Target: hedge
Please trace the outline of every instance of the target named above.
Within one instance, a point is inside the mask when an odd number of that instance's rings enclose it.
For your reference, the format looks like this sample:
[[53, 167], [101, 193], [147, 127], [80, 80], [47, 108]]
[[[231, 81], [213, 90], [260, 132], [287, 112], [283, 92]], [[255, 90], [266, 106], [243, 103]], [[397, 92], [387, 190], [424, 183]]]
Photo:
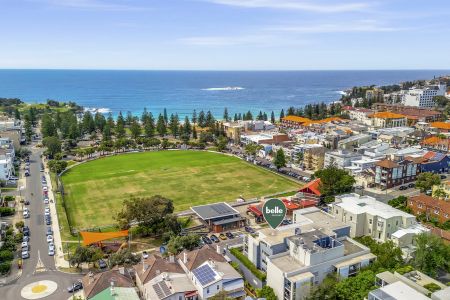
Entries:
[[10, 261], [13, 260], [14, 256], [14, 253], [12, 251], [8, 250], [3, 250], [1, 251], [0, 252], [0, 262]]
[[11, 261], [7, 261], [7, 262], [0, 263], [0, 274], [5, 275], [3, 274], [7, 274], [10, 271], [11, 267]]
[[262, 281], [266, 281], [266, 274], [263, 272], [257, 269], [255, 265], [241, 252], [240, 252], [238, 248], [230, 248], [230, 253], [236, 257], [244, 266], [252, 272], [252, 274]]
[[13, 208], [5, 207], [0, 207], [0, 216], [7, 216], [14, 215], [15, 211]]

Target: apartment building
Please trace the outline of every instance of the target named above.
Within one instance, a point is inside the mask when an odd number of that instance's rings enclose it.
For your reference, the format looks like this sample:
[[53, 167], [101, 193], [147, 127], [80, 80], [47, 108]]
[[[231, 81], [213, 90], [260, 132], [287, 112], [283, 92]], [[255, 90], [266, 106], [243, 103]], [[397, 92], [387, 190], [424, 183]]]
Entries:
[[338, 141], [338, 148], [340, 149], [347, 150], [351, 150], [361, 145], [370, 141], [371, 140], [371, 136], [367, 134], [357, 134], [344, 139]]
[[315, 207], [295, 210], [293, 213], [293, 224], [279, 227], [275, 229], [267, 228], [259, 230], [256, 236], [246, 235], [244, 239], [244, 253], [257, 268], [267, 272], [267, 261], [270, 256], [282, 253], [288, 251], [288, 243], [287, 239], [295, 234], [299, 230], [303, 232], [320, 228], [327, 234], [340, 238], [348, 236], [350, 231], [350, 227], [337, 219], [333, 216]]
[[407, 183], [415, 181], [417, 177], [421, 171], [421, 163], [422, 159], [420, 158], [407, 157], [403, 160], [396, 161], [389, 159], [385, 159], [375, 163], [374, 183], [376, 187], [383, 189], [387, 189]]
[[407, 124], [407, 117], [403, 115], [395, 113], [389, 112], [378, 112], [368, 116], [372, 121], [371, 125], [376, 128], [388, 128], [406, 126]]
[[369, 119], [369, 115], [371, 115], [376, 111], [370, 110], [372, 109], [361, 108], [357, 108], [349, 107], [349, 109], [347, 111], [350, 119], [358, 121], [366, 125], [371, 125], [372, 122], [370, 118]]
[[287, 238], [288, 250], [284, 252], [267, 257], [267, 285], [273, 288], [276, 296], [281, 300], [299, 300], [307, 297], [312, 287], [321, 283], [326, 276], [331, 273], [337, 273], [341, 278], [345, 278], [356, 275], [360, 269], [372, 263], [376, 258], [367, 247], [347, 237], [339, 239], [320, 230], [315, 229], [311, 231], [305, 232], [298, 230], [296, 234]]
[[424, 88], [413, 88], [409, 90], [404, 94], [403, 99], [403, 104], [408, 106], [425, 107], [434, 107], [435, 104], [434, 99], [435, 96], [445, 96], [446, 90], [446, 84], [441, 84], [431, 85]]
[[430, 219], [437, 219], [440, 223], [444, 223], [450, 219], [450, 204], [447, 200], [441, 199], [423, 194], [420, 195], [409, 197], [407, 202], [407, 206], [412, 210], [415, 215], [419, 215], [424, 214]]
[[351, 166], [352, 162], [352, 161], [361, 159], [362, 155], [356, 152], [344, 150], [336, 150], [338, 151], [334, 151], [325, 153], [324, 162], [324, 166], [327, 167], [333, 165], [341, 169]]
[[304, 154], [303, 161], [303, 165], [306, 170], [314, 171], [320, 170], [323, 168], [326, 149], [325, 147], [312, 147], [314, 148], [305, 149]]
[[330, 209], [330, 213], [343, 223], [350, 225], [350, 237], [354, 237], [369, 236], [378, 241], [383, 242], [391, 238], [394, 233], [401, 229], [408, 228], [417, 224], [415, 216], [392, 207], [369, 196], [361, 196], [355, 193], [336, 196], [334, 203], [329, 204]]
[[395, 104], [379, 103], [374, 103], [374, 109], [380, 111], [385, 111], [392, 112], [404, 115], [409, 119], [415, 119], [419, 122], [432, 122], [440, 120], [443, 118], [442, 112], [428, 108], [422, 107], [412, 106], [408, 106]]

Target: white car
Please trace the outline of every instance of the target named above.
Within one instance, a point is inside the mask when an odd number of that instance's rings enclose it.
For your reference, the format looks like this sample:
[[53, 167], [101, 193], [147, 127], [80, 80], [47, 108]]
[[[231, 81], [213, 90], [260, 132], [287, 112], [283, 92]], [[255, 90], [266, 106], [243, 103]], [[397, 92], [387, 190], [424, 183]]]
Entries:
[[50, 256], [54, 256], [55, 254], [55, 248], [53, 243], [51, 243], [53, 242], [49, 243], [48, 250], [48, 255]]
[[50, 208], [45, 208], [44, 214], [46, 215], [50, 215]]
[[23, 249], [24, 248], [28, 248], [28, 242], [27, 241], [23, 241], [21, 244], [21, 248]]
[[48, 235], [46, 239], [47, 241], [47, 243], [53, 243], [53, 236], [52, 235]]
[[30, 213], [28, 209], [27, 209], [23, 211], [23, 217], [26, 219], [30, 217]]
[[43, 186], [43, 191], [45, 192], [49, 191], [48, 190], [47, 186]]
[[27, 250], [23, 250], [25, 251], [22, 251], [21, 256], [22, 259], [26, 259], [30, 257], [29, 252]]

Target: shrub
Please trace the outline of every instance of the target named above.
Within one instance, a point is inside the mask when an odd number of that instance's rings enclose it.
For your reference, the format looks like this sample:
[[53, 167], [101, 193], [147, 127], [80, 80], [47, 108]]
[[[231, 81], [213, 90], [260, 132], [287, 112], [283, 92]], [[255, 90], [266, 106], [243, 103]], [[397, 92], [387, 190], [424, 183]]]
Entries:
[[241, 252], [240, 252], [238, 248], [230, 248], [230, 253], [236, 257], [243, 265], [253, 273], [256, 277], [262, 281], [266, 281], [266, 274], [263, 272], [257, 269], [255, 265]]
[[3, 250], [1, 251], [0, 252], [0, 262], [4, 262], [13, 260], [14, 256], [14, 253], [11, 251], [7, 250]]
[[424, 288], [425, 288], [431, 292], [432, 292], [432, 293], [436, 291], [441, 290], [441, 287], [438, 285], [434, 283], [429, 283], [425, 285], [424, 284]]
[[14, 215], [15, 211], [15, 209], [7, 207], [0, 207], [0, 216], [4, 217], [5, 216], [9, 216]]
[[7, 261], [7, 262], [0, 263], [0, 274], [6, 274], [10, 271], [11, 267], [11, 261]]
[[410, 265], [406, 265], [406, 266], [401, 267], [396, 270], [396, 272], [402, 275], [410, 272], [414, 270], [415, 269], [411, 266]]

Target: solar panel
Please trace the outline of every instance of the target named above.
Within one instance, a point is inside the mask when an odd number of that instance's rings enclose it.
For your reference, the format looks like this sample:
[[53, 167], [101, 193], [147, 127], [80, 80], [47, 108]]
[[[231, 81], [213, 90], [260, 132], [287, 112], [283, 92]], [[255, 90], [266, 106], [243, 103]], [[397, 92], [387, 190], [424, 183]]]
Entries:
[[164, 282], [160, 282], [159, 284], [166, 296], [170, 295], [171, 293], [171, 292], [166, 283]]
[[153, 288], [159, 298], [159, 299], [163, 299], [165, 296], [164, 292], [162, 290], [158, 284], [156, 284], [152, 285]]
[[204, 286], [214, 281], [216, 275], [209, 265], [206, 264], [202, 266], [194, 270], [193, 269], [193, 273], [202, 285], [203, 286]]

